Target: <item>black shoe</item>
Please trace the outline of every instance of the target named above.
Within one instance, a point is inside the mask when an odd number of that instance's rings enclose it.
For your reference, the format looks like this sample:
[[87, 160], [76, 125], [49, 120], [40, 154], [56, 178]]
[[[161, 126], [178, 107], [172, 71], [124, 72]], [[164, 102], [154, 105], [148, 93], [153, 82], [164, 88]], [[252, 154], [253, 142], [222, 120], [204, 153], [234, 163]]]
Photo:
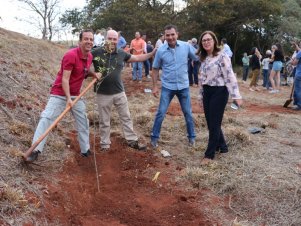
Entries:
[[30, 157], [27, 157], [26, 161], [28, 162], [32, 162], [36, 160], [37, 160], [38, 156], [41, 152], [38, 150], [34, 151], [28, 156]]
[[146, 150], [146, 146], [147, 147], [145, 144], [141, 144], [137, 141], [139, 140], [135, 141], [129, 141], [128, 146], [135, 149], [139, 150], [143, 151], [141, 150]]
[[82, 158], [83, 157], [87, 157], [91, 155], [93, 153], [89, 150], [85, 153], [81, 153]]

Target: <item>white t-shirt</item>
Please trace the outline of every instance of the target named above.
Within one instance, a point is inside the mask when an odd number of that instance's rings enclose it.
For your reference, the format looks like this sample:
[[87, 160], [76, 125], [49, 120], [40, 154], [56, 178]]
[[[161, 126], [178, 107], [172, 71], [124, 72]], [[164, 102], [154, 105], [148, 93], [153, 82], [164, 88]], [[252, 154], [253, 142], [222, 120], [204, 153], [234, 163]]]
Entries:
[[265, 58], [261, 61], [263, 62], [261, 63], [263, 67], [262, 69], [267, 70], [269, 69], [269, 66], [270, 58]]
[[94, 46], [102, 46], [104, 43], [104, 36], [99, 33], [99, 34], [94, 35]]

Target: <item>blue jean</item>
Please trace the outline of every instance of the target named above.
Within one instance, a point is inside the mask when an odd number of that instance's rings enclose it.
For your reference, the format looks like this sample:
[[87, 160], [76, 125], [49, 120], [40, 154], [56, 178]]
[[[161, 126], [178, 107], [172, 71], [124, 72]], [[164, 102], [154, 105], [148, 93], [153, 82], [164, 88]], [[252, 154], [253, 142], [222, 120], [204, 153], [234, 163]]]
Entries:
[[159, 139], [160, 135], [161, 126], [170, 103], [174, 96], [176, 95], [180, 103], [182, 111], [184, 115], [186, 123], [187, 132], [187, 136], [189, 140], [194, 140], [195, 136], [194, 127], [194, 121], [192, 115], [190, 96], [190, 93], [189, 88], [187, 88], [180, 90], [172, 90], [162, 87], [160, 99], [160, 103], [157, 111], [153, 127], [151, 135], [151, 140], [156, 141]]
[[293, 97], [294, 101], [294, 105], [297, 105], [300, 109], [301, 107], [301, 76], [295, 76], [294, 81], [294, 92]]
[[188, 68], [189, 84], [192, 86], [194, 84], [198, 85], [198, 75], [199, 65], [199, 61], [194, 61], [194, 66], [191, 65], [191, 60], [187, 61], [190, 62], [187, 64], [189, 64]]
[[262, 70], [263, 80], [263, 87], [267, 87], [268, 88], [269, 75], [268, 71], [269, 73], [269, 69], [264, 69]]
[[132, 65], [132, 79], [135, 80], [142, 80], [142, 72], [143, 62], [133, 62]]
[[243, 79], [241, 80], [246, 81], [247, 80], [249, 71], [249, 66], [244, 65], [243, 68]]
[[147, 60], [143, 62], [145, 70], [145, 76], [149, 75], [150, 68], [150, 64], [149, 60]]

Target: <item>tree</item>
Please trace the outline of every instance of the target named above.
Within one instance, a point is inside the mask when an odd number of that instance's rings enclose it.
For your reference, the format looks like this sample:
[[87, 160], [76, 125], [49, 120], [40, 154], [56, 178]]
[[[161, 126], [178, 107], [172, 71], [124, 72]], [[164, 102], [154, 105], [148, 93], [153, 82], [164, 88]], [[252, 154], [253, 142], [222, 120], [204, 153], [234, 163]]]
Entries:
[[38, 19], [34, 22], [31, 20], [28, 22], [35, 23], [37, 23], [37, 25], [41, 31], [42, 35], [42, 39], [47, 39], [51, 40], [53, 36], [54, 30], [54, 25], [53, 23], [58, 15], [58, 8], [60, 1], [61, 0], [17, 0], [20, 2], [24, 3], [27, 7], [26, 9], [33, 12], [34, 14], [38, 16]]
[[59, 20], [62, 24], [64, 28], [70, 24], [72, 28], [72, 34], [76, 34], [75, 33], [80, 31], [83, 25], [85, 13], [76, 8], [69, 10], [67, 10], [62, 16]]

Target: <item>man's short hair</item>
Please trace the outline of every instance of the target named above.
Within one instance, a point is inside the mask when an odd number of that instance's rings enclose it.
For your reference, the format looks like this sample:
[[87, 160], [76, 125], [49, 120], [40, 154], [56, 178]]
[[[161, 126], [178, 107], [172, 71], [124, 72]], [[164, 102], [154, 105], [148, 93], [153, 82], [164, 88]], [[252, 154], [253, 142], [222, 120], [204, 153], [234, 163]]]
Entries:
[[195, 38], [193, 38], [191, 39], [192, 43], [197, 43], [197, 39]]
[[93, 34], [93, 30], [91, 29], [85, 29], [81, 31], [79, 35], [79, 41], [82, 41], [83, 33], [90, 32]]
[[166, 25], [164, 28], [164, 32], [166, 30], [175, 29], [176, 32], [178, 32], [178, 30], [177, 26], [173, 25], [169, 24], [171, 25]]
[[221, 40], [225, 45], [227, 42], [226, 38], [222, 38]]

